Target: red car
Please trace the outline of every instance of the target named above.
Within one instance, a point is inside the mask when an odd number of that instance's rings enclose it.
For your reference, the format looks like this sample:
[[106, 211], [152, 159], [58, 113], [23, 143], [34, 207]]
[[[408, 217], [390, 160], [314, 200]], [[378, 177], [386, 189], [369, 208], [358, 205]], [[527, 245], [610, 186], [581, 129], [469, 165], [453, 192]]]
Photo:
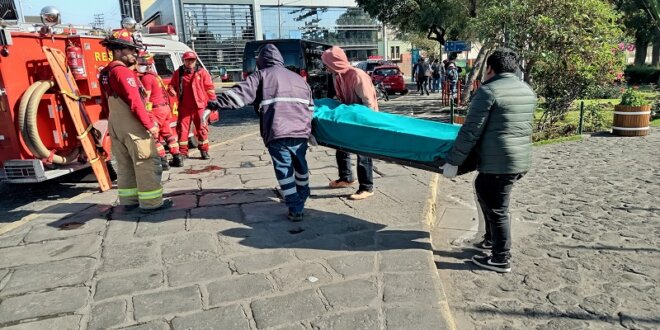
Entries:
[[385, 89], [388, 93], [399, 93], [402, 95], [408, 94], [408, 90], [405, 83], [403, 75], [398, 66], [389, 64], [376, 67], [371, 75], [374, 82], [382, 81]]

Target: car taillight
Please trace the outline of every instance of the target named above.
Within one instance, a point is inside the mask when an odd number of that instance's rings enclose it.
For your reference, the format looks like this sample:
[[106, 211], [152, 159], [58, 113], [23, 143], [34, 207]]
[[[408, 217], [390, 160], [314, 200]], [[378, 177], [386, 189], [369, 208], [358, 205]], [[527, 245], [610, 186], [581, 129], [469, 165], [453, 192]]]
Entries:
[[245, 79], [250, 75], [246, 72], [243, 72], [242, 75], [243, 80], [247, 80]]
[[300, 70], [300, 74], [305, 80], [306, 82], [307, 78], [308, 74], [307, 74], [306, 70], [302, 69]]

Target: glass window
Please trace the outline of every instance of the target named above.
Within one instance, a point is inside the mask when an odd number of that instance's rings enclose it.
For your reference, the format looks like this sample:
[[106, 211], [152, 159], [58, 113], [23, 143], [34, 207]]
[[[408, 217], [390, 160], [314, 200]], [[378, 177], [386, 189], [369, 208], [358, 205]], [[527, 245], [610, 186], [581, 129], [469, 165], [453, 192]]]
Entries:
[[172, 60], [170, 54], [154, 54], [154, 62], [157, 73], [163, 78], [171, 78], [171, 77], [176, 69]]
[[374, 75], [385, 76], [395, 76], [399, 74], [399, 70], [395, 68], [387, 68], [385, 69], [379, 69], [374, 72]]

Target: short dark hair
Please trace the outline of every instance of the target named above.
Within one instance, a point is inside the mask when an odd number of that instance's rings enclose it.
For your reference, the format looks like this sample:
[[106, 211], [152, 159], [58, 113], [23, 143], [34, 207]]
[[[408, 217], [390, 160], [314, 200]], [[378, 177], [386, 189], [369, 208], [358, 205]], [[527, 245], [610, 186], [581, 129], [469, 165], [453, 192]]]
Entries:
[[518, 56], [515, 51], [508, 48], [496, 48], [491, 54], [488, 58], [486, 62], [487, 67], [491, 67], [494, 71], [497, 74], [505, 72], [508, 73], [515, 73], [518, 68]]

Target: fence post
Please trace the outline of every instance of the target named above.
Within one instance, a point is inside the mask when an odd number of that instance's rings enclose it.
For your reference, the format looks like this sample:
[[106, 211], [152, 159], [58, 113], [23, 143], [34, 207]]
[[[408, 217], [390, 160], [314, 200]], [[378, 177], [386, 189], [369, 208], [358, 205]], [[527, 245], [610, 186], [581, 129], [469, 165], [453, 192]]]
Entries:
[[582, 135], [583, 131], [584, 111], [584, 101], [581, 101], [580, 106], [580, 112], [578, 130], [578, 134], [581, 135]]
[[454, 124], [454, 117], [455, 113], [454, 106], [454, 102], [453, 98], [450, 97], [450, 101], [449, 99], [450, 105], [450, 123], [453, 124]]

